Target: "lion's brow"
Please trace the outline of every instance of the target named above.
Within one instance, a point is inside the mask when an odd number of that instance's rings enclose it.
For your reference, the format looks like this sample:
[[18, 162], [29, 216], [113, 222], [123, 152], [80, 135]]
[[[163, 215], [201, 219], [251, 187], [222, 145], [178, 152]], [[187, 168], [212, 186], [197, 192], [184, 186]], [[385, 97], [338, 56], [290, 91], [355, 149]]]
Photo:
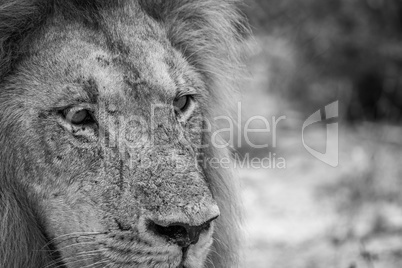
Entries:
[[82, 82], [82, 88], [87, 95], [90, 101], [91, 102], [96, 103], [99, 95], [99, 89], [97, 81], [92, 77], [91, 77], [83, 81]]

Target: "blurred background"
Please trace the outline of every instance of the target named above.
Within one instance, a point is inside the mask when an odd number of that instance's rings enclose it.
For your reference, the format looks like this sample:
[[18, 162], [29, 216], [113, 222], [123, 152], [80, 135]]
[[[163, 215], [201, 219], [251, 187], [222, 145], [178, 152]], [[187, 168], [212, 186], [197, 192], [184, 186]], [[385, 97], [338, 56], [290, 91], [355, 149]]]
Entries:
[[[251, 22], [254, 35], [249, 41], [250, 52], [246, 55], [249, 76], [242, 85], [241, 120], [243, 129], [267, 129], [266, 124], [259, 116], [266, 118], [270, 125], [270, 132], [248, 133], [248, 142], [243, 135], [235, 145], [235, 156], [238, 162], [236, 170], [241, 178], [246, 217], [245, 226], [247, 236], [246, 267], [263, 268], [402, 268], [402, 42], [402, 0], [247, 0], [243, 10]], [[339, 118], [330, 122], [339, 124], [339, 165], [333, 167], [317, 159], [306, 150], [302, 140], [303, 124], [308, 117], [326, 106], [339, 100]], [[328, 121], [309, 125], [304, 130], [304, 144], [325, 154]], [[282, 117], [274, 131], [274, 122]]]

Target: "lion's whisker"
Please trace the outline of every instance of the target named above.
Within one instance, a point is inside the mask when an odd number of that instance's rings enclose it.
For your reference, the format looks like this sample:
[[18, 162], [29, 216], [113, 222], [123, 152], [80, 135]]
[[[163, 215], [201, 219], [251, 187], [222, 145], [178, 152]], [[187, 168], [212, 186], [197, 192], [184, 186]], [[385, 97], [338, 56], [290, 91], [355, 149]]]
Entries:
[[[61, 262], [65, 262], [72, 259], [74, 260], [78, 257], [95, 256], [100, 253], [107, 251], [107, 249], [99, 249], [101, 250], [88, 251], [84, 251], [79, 253], [74, 256], [67, 257], [62, 260], [56, 260], [49, 263], [45, 268], [51, 267], [51, 266]], [[82, 261], [90, 258], [85, 258], [87, 259], [76, 260], [78, 261]]]
[[[87, 236], [96, 235], [94, 236], [99, 235], [105, 234], [107, 233], [97, 232], [73, 232], [75, 233], [71, 233], [58, 236], [48, 241], [43, 247], [44, 248], [54, 243], [59, 244], [64, 242], [70, 239], [78, 238]], [[56, 241], [59, 240], [61, 241]]]
[[[89, 260], [99, 255], [99, 254], [105, 252], [103, 251], [93, 251], [91, 252], [82, 252], [78, 254], [75, 256], [71, 256], [63, 259], [62, 262], [66, 264], [72, 264], [83, 261]], [[54, 261], [56, 262], [50, 263], [50, 266], [47, 266], [44, 268], [48, 268], [55, 264], [56, 264], [62, 261]], [[78, 257], [79, 259], [76, 258]]]
[[36, 251], [43, 252], [51, 252], [60, 251], [73, 247], [83, 245], [89, 245], [94, 244], [92, 245], [97, 245], [99, 244], [95, 241], [93, 242], [83, 242], [75, 243], [62, 247], [54, 249], [44, 249], [38, 250]]
[[85, 268], [96, 267], [96, 265], [102, 264], [108, 262], [105, 260], [101, 260], [103, 261], [99, 261], [95, 263], [88, 265], [87, 265], [81, 268]]

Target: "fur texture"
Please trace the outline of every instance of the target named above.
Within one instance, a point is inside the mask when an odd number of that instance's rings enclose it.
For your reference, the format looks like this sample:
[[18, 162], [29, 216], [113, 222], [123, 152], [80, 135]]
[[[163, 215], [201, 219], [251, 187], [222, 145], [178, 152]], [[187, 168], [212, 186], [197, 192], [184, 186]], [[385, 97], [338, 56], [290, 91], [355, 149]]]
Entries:
[[[152, 55], [151, 60], [146, 57], [148, 45], [138, 49], [130, 43], [135, 34], [127, 27], [132, 19], [129, 14], [135, 13], [144, 24], [134, 31], [143, 39], [149, 40], [149, 54], [154, 55], [165, 54], [172, 47], [175, 51], [169, 52], [168, 66], [173, 65], [177, 67], [172, 75], [178, 80], [187, 78], [207, 91], [199, 100], [200, 106], [198, 113], [213, 122], [213, 117], [222, 113], [227, 108], [224, 104], [233, 93], [235, 79], [241, 70], [239, 55], [243, 39], [249, 33], [245, 20], [236, 8], [238, 0], [140, 0], [136, 1], [122, 0], [0, 0], [0, 145], [2, 149], [0, 156], [0, 267], [82, 267], [80, 263], [102, 267], [107, 264], [98, 258], [87, 260], [73, 257], [82, 254], [83, 248], [70, 251], [62, 249], [76, 246], [58, 238], [82, 240], [85, 235], [91, 237], [90, 243], [112, 238], [109, 231], [102, 229], [94, 219], [101, 217], [103, 222], [112, 223], [114, 218], [101, 214], [85, 218], [82, 214], [90, 214], [92, 210], [75, 200], [67, 206], [64, 200], [83, 199], [85, 204], [90, 202], [84, 194], [76, 196], [74, 192], [91, 186], [85, 183], [69, 182], [76, 178], [95, 181], [97, 185], [106, 178], [121, 178], [118, 182], [92, 188], [91, 192], [99, 193], [106, 204], [98, 211], [105, 211], [111, 207], [119, 213], [118, 231], [127, 235], [128, 228], [142, 233], [141, 227], [130, 226], [129, 219], [138, 217], [138, 222], [142, 219], [136, 210], [125, 205], [138, 201], [143, 210], [153, 212], [157, 207], [158, 215], [167, 215], [176, 208], [171, 205], [161, 206], [167, 202], [180, 203], [179, 199], [188, 194], [188, 202], [195, 207], [202, 203], [192, 195], [208, 195], [205, 184], [197, 176], [204, 177], [213, 198], [220, 210], [220, 216], [215, 224], [212, 247], [205, 263], [207, 267], [234, 268], [239, 264], [240, 231], [240, 212], [237, 185], [233, 175], [227, 170], [203, 166], [202, 171], [187, 184], [183, 184], [183, 177], [175, 174], [171, 184], [155, 181], [159, 177], [167, 177], [166, 173], [157, 173], [150, 177], [146, 177], [149, 172], [126, 171], [124, 160], [114, 161], [118, 156], [114, 150], [107, 159], [106, 151], [93, 156], [92, 151], [84, 149], [77, 151], [57, 139], [65, 134], [58, 128], [51, 128], [57, 115], [50, 116], [50, 108], [41, 110], [36, 108], [51, 102], [64, 94], [62, 90], [56, 94], [52, 88], [78, 77], [83, 80], [73, 80], [88, 92], [109, 86], [122, 93], [116, 84], [132, 84], [146, 73], [150, 73], [144, 83], [169, 87], [166, 76], [150, 71], [157, 63]], [[103, 67], [87, 66], [98, 70], [99, 79], [83, 77], [74, 66], [58, 67], [70, 59], [79, 66], [92, 63], [79, 64], [80, 59], [85, 57], [87, 51], [96, 55], [96, 59]], [[58, 40], [61, 46], [68, 43], [75, 44], [88, 37], [93, 44], [107, 44], [101, 50], [96, 47], [88, 49], [86, 44], [67, 47], [61, 59], [56, 46], [48, 48], [49, 53], [42, 55], [41, 48], [47, 46], [46, 40]], [[166, 150], [158, 150], [141, 144], [142, 152], [153, 161], [161, 161], [164, 170], [175, 173], [175, 165], [165, 158]], [[227, 151], [208, 146], [201, 154], [205, 164], [209, 158], [228, 157]], [[121, 258], [112, 267], [124, 267], [122, 260], [132, 265], [136, 263], [142, 267], [166, 267], [148, 259], [149, 265], [145, 266], [140, 257], [134, 260]], [[139, 94], [132, 98], [147, 107], [154, 91], [149, 91], [146, 96]], [[163, 132], [175, 136], [177, 131], [168, 117], [164, 123]], [[167, 189], [174, 184], [183, 187], [183, 196], [173, 196], [169, 190], [164, 191], [165, 184]], [[129, 184], [128, 177], [138, 178], [132, 193], [122, 189]], [[122, 113], [139, 109], [121, 99], [118, 106], [128, 107]], [[65, 231], [63, 224], [72, 225], [77, 224], [86, 225], [81, 229]], [[211, 133], [204, 133], [201, 139], [208, 144], [212, 141]], [[127, 199], [134, 193], [150, 202]], [[98, 91], [108, 100], [116, 96], [107, 91]], [[110, 189], [109, 195], [119, 195], [121, 199], [106, 198], [104, 189]], [[108, 65], [115, 60], [118, 67], [124, 69], [124, 76], [115, 68]], [[134, 65], [129, 59], [144, 59], [141, 65]], [[80, 128], [83, 137], [89, 137], [94, 134]], [[105, 164], [105, 175], [94, 168]], [[188, 134], [188, 140], [197, 140], [196, 134]], [[163, 91], [161, 99], [165, 99], [171, 92]], [[155, 134], [159, 140], [165, 139], [165, 134]], [[151, 248], [161, 247], [158, 239]], [[198, 267], [190, 261], [186, 268]], [[192, 166], [189, 174], [197, 173], [196, 168]], [[66, 35], [60, 34], [57, 29], [65, 29]], [[196, 122], [193, 128], [198, 129], [201, 122]], [[69, 213], [72, 208], [78, 207], [77, 211]], [[102, 31], [102, 38], [94, 34]], [[144, 108], [137, 113], [146, 114]], [[194, 185], [200, 186], [190, 193]], [[116, 16], [122, 20], [115, 23]], [[69, 37], [72, 32], [78, 37]], [[86, 168], [80, 168], [81, 161]], [[74, 217], [74, 224], [68, 221]], [[139, 185], [145, 189], [138, 191]], [[93, 252], [100, 249], [90, 248]], [[194, 257], [194, 263], [200, 261]], [[59, 69], [66, 73], [59, 74]], [[111, 259], [117, 259], [114, 254]]]

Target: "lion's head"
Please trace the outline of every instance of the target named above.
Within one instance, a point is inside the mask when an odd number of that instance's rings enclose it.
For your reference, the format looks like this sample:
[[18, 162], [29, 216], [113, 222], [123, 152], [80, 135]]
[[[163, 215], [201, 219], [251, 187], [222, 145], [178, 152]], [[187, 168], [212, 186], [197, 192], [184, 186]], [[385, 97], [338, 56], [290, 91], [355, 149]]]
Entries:
[[232, 0], [115, 1], [99, 0], [10, 0], [0, 2], [0, 145], [2, 149], [0, 156], [0, 267], [181, 267], [235, 267], [237, 262], [238, 232], [238, 211], [235, 184], [227, 170], [211, 168], [207, 159], [226, 155], [210, 144], [214, 127], [211, 123], [220, 102], [230, 88], [228, 82], [236, 69], [237, 49], [245, 29]]

